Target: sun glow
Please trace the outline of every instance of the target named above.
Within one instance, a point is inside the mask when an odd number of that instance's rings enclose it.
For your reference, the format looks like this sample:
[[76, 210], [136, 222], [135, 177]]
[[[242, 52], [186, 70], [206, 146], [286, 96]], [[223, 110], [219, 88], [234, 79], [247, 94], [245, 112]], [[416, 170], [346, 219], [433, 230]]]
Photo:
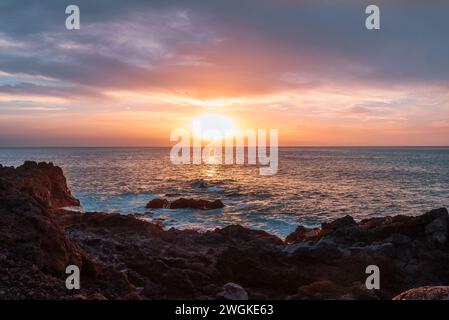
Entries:
[[233, 135], [236, 128], [235, 123], [232, 119], [226, 116], [215, 114], [201, 114], [193, 119], [192, 123], [193, 133], [194, 137], [200, 138], [205, 141], [216, 141], [221, 140], [226, 137]]

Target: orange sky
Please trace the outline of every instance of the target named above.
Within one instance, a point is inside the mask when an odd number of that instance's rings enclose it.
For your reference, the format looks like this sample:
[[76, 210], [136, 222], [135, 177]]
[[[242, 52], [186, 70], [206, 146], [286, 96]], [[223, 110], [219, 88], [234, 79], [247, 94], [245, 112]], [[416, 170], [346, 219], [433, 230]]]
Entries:
[[[238, 14], [239, 10], [222, 2], [222, 6], [202, 5], [194, 1], [160, 8], [129, 8], [121, 14], [119, 4], [101, 15], [90, 14], [83, 22], [81, 31], [69, 32], [49, 18], [27, 29], [0, 27], [0, 146], [168, 146], [172, 129], [189, 126], [194, 118], [202, 114], [218, 114], [230, 118], [242, 129], [274, 128], [279, 130], [280, 146], [416, 145], [449, 145], [449, 67], [443, 53], [449, 52], [446, 35], [422, 25], [417, 37], [411, 37], [395, 27], [400, 24], [413, 31], [412, 22], [420, 14], [436, 23], [447, 24], [436, 6], [432, 16], [427, 16], [418, 7], [404, 15], [394, 6], [388, 9], [398, 14], [397, 21], [384, 21], [389, 32], [369, 33], [360, 26], [360, 9], [351, 4], [344, 10], [337, 10], [325, 2], [307, 6], [272, 2], [263, 0], [258, 7], [245, 16]], [[19, 14], [16, 25], [22, 22]]]

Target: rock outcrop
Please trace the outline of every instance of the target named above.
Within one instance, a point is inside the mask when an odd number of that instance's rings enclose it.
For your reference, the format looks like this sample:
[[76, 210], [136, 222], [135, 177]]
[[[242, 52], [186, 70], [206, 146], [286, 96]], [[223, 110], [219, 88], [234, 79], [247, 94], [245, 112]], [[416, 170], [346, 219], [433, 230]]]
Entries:
[[70, 298], [69, 292], [65, 287], [65, 270], [68, 265], [77, 265], [81, 270], [83, 277], [90, 278], [95, 275], [96, 266], [92, 260], [82, 252], [77, 244], [66, 236], [64, 228], [59, 222], [58, 216], [55, 212], [59, 207], [79, 205], [79, 201], [71, 195], [61, 168], [45, 163], [26, 162], [18, 168], [6, 167], [0, 167], [0, 299], [35, 299]]
[[[52, 165], [28, 162], [19, 168], [0, 168], [0, 299], [246, 299], [390, 299], [407, 290], [418, 287], [448, 285], [449, 279], [448, 211], [444, 208], [431, 211], [421, 216], [399, 216], [367, 219], [357, 222], [348, 216], [328, 223], [323, 223], [322, 228], [309, 229], [301, 226], [284, 240], [263, 231], [253, 230], [236, 225], [203, 233], [190, 230], [164, 230], [161, 226], [140, 220], [138, 216], [68, 211], [60, 207], [79, 204], [71, 195], [61, 169]], [[81, 268], [81, 290], [68, 291], [65, 287], [65, 266], [75, 264]], [[368, 290], [365, 285], [367, 265], [377, 265], [380, 270], [380, 290]], [[428, 298], [443, 298], [442, 289], [419, 295]], [[399, 296], [408, 299], [412, 290]]]
[[180, 198], [175, 200], [171, 202], [165, 198], [161, 199], [162, 198], [157, 198], [150, 201], [146, 206], [146, 208], [151, 208], [156, 209], [160, 208], [179, 209], [183, 209], [187, 208], [203, 210], [210, 210], [217, 209], [225, 207], [224, 206], [223, 202], [219, 199], [212, 201], [202, 199]]
[[61, 168], [53, 165], [52, 163], [38, 163], [30, 161], [26, 161], [22, 166], [16, 168], [10, 167], [4, 167], [0, 165], [0, 195], [2, 202], [7, 201], [11, 201], [10, 205], [14, 206], [14, 201], [18, 202], [17, 199], [21, 198], [27, 202], [31, 201], [35, 204], [49, 208], [56, 208], [70, 206], [79, 206], [81, 202], [73, 197], [67, 185], [66, 179]]

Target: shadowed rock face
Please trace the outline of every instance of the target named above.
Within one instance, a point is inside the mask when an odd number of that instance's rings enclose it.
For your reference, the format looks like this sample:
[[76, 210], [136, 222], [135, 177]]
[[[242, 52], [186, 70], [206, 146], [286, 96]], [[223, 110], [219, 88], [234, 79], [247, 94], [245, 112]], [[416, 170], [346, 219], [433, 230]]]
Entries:
[[51, 273], [59, 273], [64, 271], [68, 262], [81, 263], [82, 256], [73, 243], [67, 240], [64, 235], [63, 230], [55, 221], [54, 217], [48, 209], [70, 205], [79, 205], [79, 201], [72, 197], [61, 169], [51, 164], [30, 162], [26, 163], [17, 169], [0, 167], [0, 231], [1, 245], [2, 249], [7, 248], [25, 257], [38, 267]]
[[45, 163], [26, 162], [18, 168], [6, 167], [0, 167], [0, 299], [19, 299], [32, 298], [37, 299], [64, 298], [68, 297], [68, 292], [65, 288], [65, 267], [72, 264], [79, 266], [83, 275], [89, 277], [95, 275], [95, 265], [79, 248], [75, 242], [67, 238], [63, 227], [58, 221], [55, 209], [64, 206], [78, 206], [80, 202], [71, 195], [61, 168]]
[[[448, 213], [446, 209], [438, 209], [417, 217], [400, 216], [368, 219], [357, 223], [349, 216], [327, 223], [316, 229], [299, 228], [284, 241], [263, 231], [252, 230], [236, 225], [203, 233], [190, 230], [163, 230], [160, 226], [140, 220], [136, 217], [113, 214], [71, 212], [58, 207], [79, 203], [70, 194], [61, 169], [49, 164], [27, 163], [18, 169], [0, 167], [0, 299], [38, 298], [115, 299], [212, 299], [219, 298], [280, 299], [390, 299], [404, 291], [416, 287], [446, 285], [449, 277]], [[64, 289], [65, 267], [69, 264], [77, 264], [81, 269], [81, 290], [73, 292]], [[381, 290], [366, 290], [366, 266], [376, 264], [381, 271]]]
[[80, 206], [79, 201], [72, 196], [61, 168], [53, 165], [52, 163], [38, 163], [30, 161], [26, 161], [23, 165], [17, 168], [0, 166], [0, 196], [3, 201], [9, 201], [13, 208], [19, 202], [18, 198], [25, 198], [26, 202], [32, 201], [34, 203], [49, 208], [56, 208], [68, 206]]

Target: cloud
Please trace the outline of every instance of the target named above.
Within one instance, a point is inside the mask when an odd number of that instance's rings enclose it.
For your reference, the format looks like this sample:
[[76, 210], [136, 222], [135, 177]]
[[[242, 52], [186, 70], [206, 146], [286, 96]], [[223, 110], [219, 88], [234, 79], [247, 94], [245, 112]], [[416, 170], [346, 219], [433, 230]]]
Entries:
[[361, 105], [356, 105], [347, 109], [346, 112], [348, 112], [350, 114], [366, 114], [371, 112], [371, 109], [363, 106]]
[[[65, 30], [61, 22], [64, 17], [64, 1], [52, 1], [37, 5], [31, 2], [2, 1], [0, 30], [4, 30], [0, 43], [9, 46], [0, 52], [0, 70], [13, 73], [26, 72], [95, 87], [164, 88], [194, 92], [196, 87], [206, 85], [223, 86], [222, 93], [212, 89], [210, 94], [232, 95], [240, 91], [278, 90], [292, 83], [279, 81], [281, 75], [289, 72], [300, 74], [303, 78], [348, 81], [362, 81], [375, 85], [415, 82], [440, 82], [449, 80], [449, 48], [444, 31], [449, 28], [449, 23], [442, 9], [449, 6], [443, 2], [435, 1], [425, 9], [417, 3], [403, 2], [403, 5], [380, 0], [384, 32], [371, 33], [363, 29], [363, 2], [346, 2], [338, 4], [326, 1], [277, 1], [261, 0], [256, 7], [253, 1], [243, 1], [238, 5], [223, 1], [156, 1], [149, 4], [142, 1], [131, 1], [125, 6], [119, 1], [101, 1], [95, 6], [85, 1], [79, 1], [82, 15], [82, 29], [74, 33]], [[17, 13], [15, 23], [5, 16], [5, 12]], [[17, 46], [26, 46], [27, 50], [17, 50]], [[19, 10], [27, 8], [25, 17]]]
[[[60, 121], [68, 121], [67, 114], [72, 116], [89, 115], [87, 128], [95, 128], [92, 118], [117, 117], [128, 115], [133, 122], [145, 112], [153, 112], [151, 116], [180, 117], [198, 109], [219, 108], [259, 121], [272, 120], [281, 126], [293, 119], [302, 119], [318, 126], [352, 125], [361, 121], [366, 125], [430, 122], [448, 113], [449, 61], [449, 43], [447, 39], [449, 2], [436, 0], [424, 3], [419, 1], [376, 1], [381, 9], [381, 31], [371, 32], [364, 28], [364, 8], [370, 1], [243, 0], [238, 2], [193, 0], [151, 1], [78, 0], [81, 11], [81, 31], [65, 31], [65, 7], [72, 2], [56, 0], [43, 2], [0, 0], [0, 115], [11, 114], [14, 107], [24, 120], [26, 113], [48, 118], [53, 111], [61, 114]], [[73, 129], [83, 122], [73, 122]]]

